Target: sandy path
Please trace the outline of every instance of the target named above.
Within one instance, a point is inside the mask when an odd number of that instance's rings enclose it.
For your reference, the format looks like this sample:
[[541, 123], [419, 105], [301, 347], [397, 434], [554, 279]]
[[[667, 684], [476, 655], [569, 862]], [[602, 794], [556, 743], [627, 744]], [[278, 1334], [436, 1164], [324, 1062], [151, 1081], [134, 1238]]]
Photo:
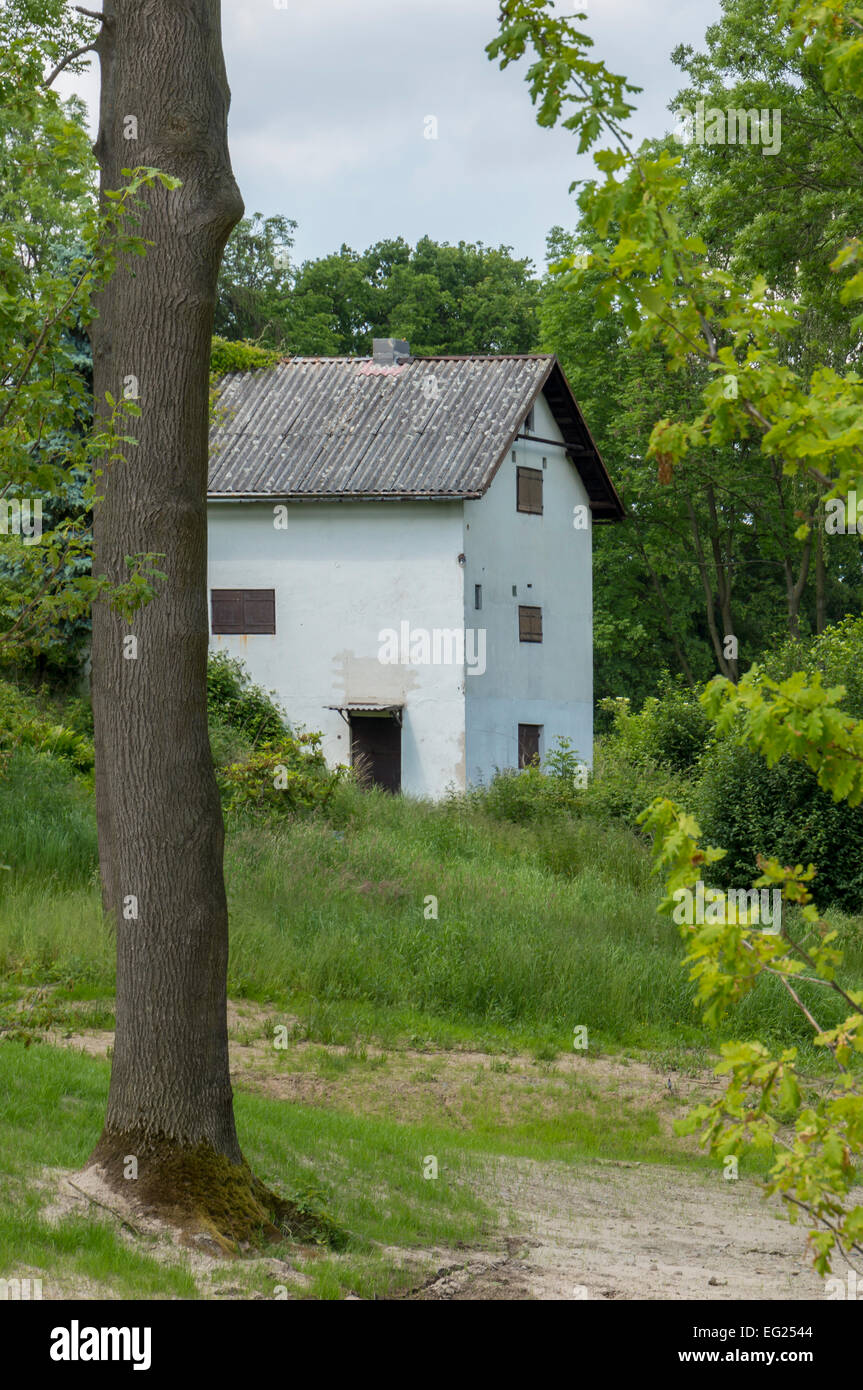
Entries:
[[782, 1220], [774, 1203], [765, 1204], [755, 1183], [657, 1166], [601, 1163], [578, 1167], [509, 1159], [496, 1161], [492, 1175], [500, 1203], [507, 1209], [517, 1234], [509, 1237], [504, 1251], [447, 1268], [408, 1297], [416, 1299], [466, 1300], [575, 1299], [672, 1300], [821, 1299], [825, 1289], [807, 1259], [805, 1229]]
[[[811, 1268], [805, 1224], [790, 1226], [775, 1198], [766, 1203], [753, 1180], [725, 1181], [719, 1169], [706, 1173], [652, 1164], [603, 1161], [574, 1164], [509, 1158], [489, 1158], [481, 1181], [480, 1196], [505, 1214], [505, 1235], [485, 1250], [400, 1252], [411, 1265], [418, 1256], [438, 1272], [402, 1297], [419, 1300], [621, 1299], [626, 1300], [786, 1300], [824, 1298], [824, 1284]], [[448, 1099], [476, 1067], [491, 1060], [482, 1053], [399, 1053], [392, 1060], [392, 1071], [375, 1074], [374, 1091], [366, 1077], [362, 1099], [341, 1088], [351, 1082], [333, 1081], [290, 1067], [271, 1071], [272, 1047], [263, 1037], [238, 1040], [238, 1029], [266, 1021], [266, 1013], [252, 1006], [231, 1007], [232, 1070], [235, 1080], [279, 1099], [338, 1106], [341, 1101], [364, 1111], [391, 1108], [394, 1097], [406, 1111], [412, 1094], [424, 1089], [411, 1080], [411, 1073], [435, 1060], [441, 1071], [442, 1115]], [[563, 1057], [554, 1065], [562, 1076], [576, 1069], [618, 1096], [632, 1092], [653, 1111], [663, 1108], [669, 1080], [643, 1063], [624, 1059]], [[114, 1038], [109, 1031], [48, 1034], [51, 1042], [104, 1056]], [[522, 1057], [515, 1073], [492, 1078], [510, 1091], [536, 1082], [537, 1065]], [[718, 1084], [704, 1074], [696, 1078], [675, 1077], [672, 1087], [686, 1098]], [[293, 1055], [302, 1058], [308, 1046], [293, 1044]], [[844, 1273], [844, 1262], [838, 1259], [835, 1273]], [[337, 1054], [344, 1048], [317, 1049]]]

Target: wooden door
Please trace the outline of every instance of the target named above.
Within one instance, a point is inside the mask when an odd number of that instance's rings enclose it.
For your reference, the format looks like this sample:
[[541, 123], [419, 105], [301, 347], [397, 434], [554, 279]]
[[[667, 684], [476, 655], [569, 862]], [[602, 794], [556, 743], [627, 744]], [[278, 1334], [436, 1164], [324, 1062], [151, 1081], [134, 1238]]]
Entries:
[[399, 792], [401, 787], [401, 725], [389, 716], [355, 715], [351, 717], [351, 747], [352, 763], [360, 768], [363, 783], [378, 785], [393, 793]]

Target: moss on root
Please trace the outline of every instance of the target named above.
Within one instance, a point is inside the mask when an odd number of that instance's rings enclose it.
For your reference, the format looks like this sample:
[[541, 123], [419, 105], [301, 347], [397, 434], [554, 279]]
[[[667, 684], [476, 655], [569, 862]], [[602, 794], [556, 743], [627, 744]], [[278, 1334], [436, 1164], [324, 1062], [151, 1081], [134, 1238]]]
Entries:
[[[103, 1135], [87, 1163], [99, 1167], [108, 1186], [132, 1201], [142, 1212], [159, 1217], [188, 1235], [207, 1234], [226, 1252], [285, 1240], [321, 1243], [342, 1249], [348, 1237], [310, 1194], [300, 1194], [295, 1201], [284, 1198], [257, 1179], [245, 1161], [237, 1164], [205, 1143], [190, 1148], [166, 1139], [143, 1138], [138, 1134]], [[137, 1178], [133, 1181], [125, 1176], [129, 1155], [137, 1159]]]

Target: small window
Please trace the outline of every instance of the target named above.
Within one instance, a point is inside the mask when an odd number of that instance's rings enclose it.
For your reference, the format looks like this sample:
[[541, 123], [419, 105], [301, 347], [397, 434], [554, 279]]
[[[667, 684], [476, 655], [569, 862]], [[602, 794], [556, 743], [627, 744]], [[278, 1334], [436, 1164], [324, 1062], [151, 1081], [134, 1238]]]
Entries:
[[517, 510], [521, 512], [542, 515], [543, 511], [543, 475], [541, 470], [523, 467], [518, 467], [517, 472]]
[[527, 724], [518, 724], [518, 769], [524, 769], [540, 761], [540, 743], [543, 726]]
[[543, 639], [542, 624], [542, 607], [526, 606], [520, 605], [518, 609], [519, 633], [519, 641], [541, 643]]
[[275, 594], [273, 589], [249, 590], [214, 590], [212, 592], [212, 633], [226, 635], [275, 634]]
[[475, 584], [475, 609], [478, 611], [482, 609], [482, 584]]

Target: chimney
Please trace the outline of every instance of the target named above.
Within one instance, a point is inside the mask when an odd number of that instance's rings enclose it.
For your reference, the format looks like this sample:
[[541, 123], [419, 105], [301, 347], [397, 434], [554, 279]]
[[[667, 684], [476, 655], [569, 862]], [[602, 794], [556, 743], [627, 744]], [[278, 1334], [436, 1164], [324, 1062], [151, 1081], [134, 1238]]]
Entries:
[[382, 366], [400, 365], [402, 362], [410, 360], [410, 350], [409, 345], [405, 340], [390, 338], [374, 338], [373, 343], [373, 361], [375, 365]]

